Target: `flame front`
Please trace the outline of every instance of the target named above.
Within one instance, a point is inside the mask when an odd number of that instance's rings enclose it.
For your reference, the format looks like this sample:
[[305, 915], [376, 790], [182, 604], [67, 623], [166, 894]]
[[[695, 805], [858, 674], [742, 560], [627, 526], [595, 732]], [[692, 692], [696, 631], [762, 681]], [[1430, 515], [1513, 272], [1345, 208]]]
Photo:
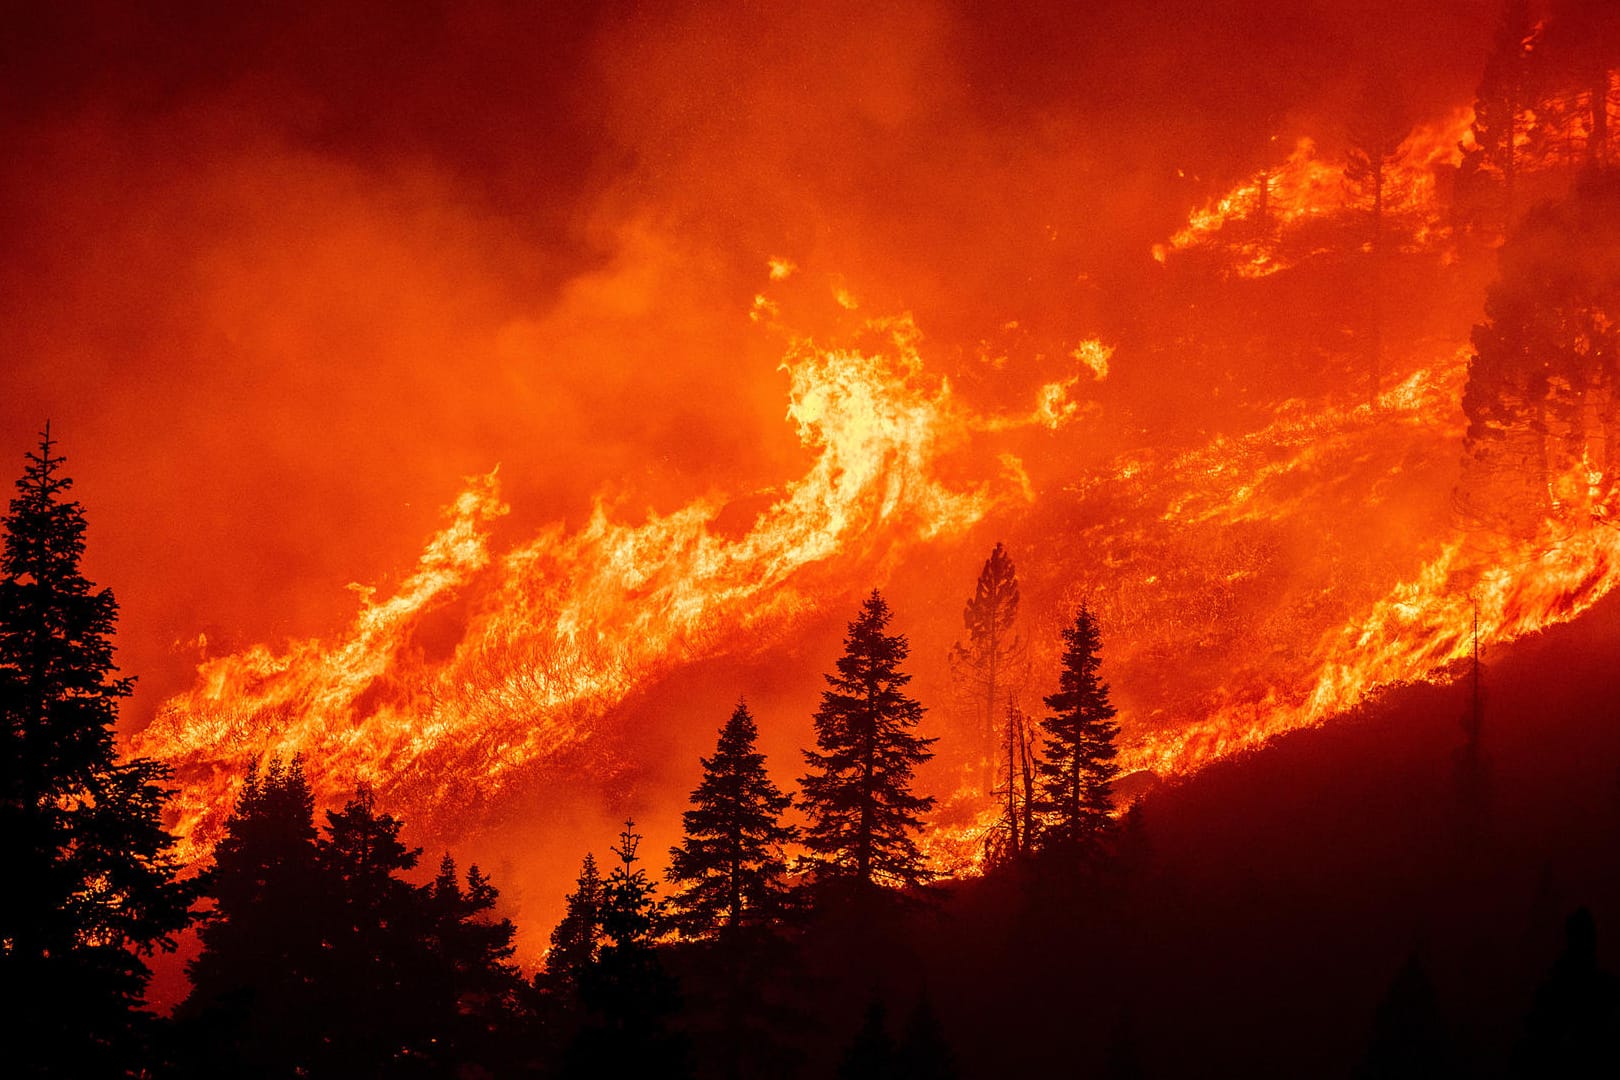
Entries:
[[[363, 781], [425, 815], [449, 815], [500, 793], [509, 775], [589, 736], [591, 722], [634, 688], [684, 662], [735, 647], [745, 629], [754, 649], [817, 604], [816, 590], [800, 578], [834, 556], [860, 566], [894, 558], [906, 542], [958, 533], [982, 518], [996, 496], [986, 487], [955, 489], [936, 476], [936, 462], [975, 424], [961, 413], [946, 384], [923, 372], [916, 329], [907, 318], [873, 325], [887, 341], [883, 351], [827, 350], [795, 341], [783, 365], [790, 378], [788, 416], [814, 459], [739, 539], [713, 528], [723, 505], [707, 498], [634, 526], [616, 521], [601, 502], [577, 532], [556, 524], [497, 558], [490, 550], [491, 526], [504, 512], [495, 471], [470, 481], [422, 552], [415, 572], [385, 601], [367, 596], [346, 633], [335, 641], [302, 640], [277, 650], [261, 646], [203, 663], [195, 689], [165, 704], [155, 722], [135, 738], [135, 749], [175, 765], [180, 783], [175, 828], [196, 853], [211, 840], [248, 761], [256, 755], [304, 753], [318, 792], [330, 798]], [[471, 600], [455, 649], [439, 660], [426, 656], [417, 637], [424, 621], [460, 596]]]

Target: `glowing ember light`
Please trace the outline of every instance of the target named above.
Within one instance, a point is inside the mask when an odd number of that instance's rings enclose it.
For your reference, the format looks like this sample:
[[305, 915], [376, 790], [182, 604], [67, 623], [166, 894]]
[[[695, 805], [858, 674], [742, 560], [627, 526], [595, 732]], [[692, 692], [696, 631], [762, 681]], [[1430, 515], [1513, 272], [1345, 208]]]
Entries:
[[1105, 380], [1109, 373], [1109, 364], [1114, 352], [1114, 348], [1103, 344], [1099, 339], [1093, 338], [1081, 342], [1069, 355], [1086, 366], [1097, 381]]

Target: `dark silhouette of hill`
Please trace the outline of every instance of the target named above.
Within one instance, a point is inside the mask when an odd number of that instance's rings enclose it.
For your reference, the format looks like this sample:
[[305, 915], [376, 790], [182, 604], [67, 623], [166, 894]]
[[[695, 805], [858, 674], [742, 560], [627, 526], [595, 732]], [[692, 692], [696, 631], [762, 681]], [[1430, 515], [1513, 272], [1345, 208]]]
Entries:
[[[1566, 921], [1582, 906], [1595, 918], [1597, 975], [1620, 966], [1620, 710], [1620, 601], [1610, 599], [1577, 621], [1486, 655], [1484, 731], [1478, 769], [1462, 753], [1470, 683], [1399, 687], [1327, 726], [1290, 735], [1149, 793], [1123, 834], [1118, 866], [1090, 874], [1002, 876], [956, 884], [942, 906], [908, 921], [906, 959], [863, 974], [897, 1013], [926, 990], [966, 1076], [1034, 1074], [1184, 1076], [1511, 1075], [1524, 1046], [1531, 1011], [1565, 948]], [[827, 1027], [854, 1036], [870, 997], [847, 987]], [[1525, 1074], [1548, 1074], [1531, 1060], [1520, 1064]], [[1614, 1028], [1606, 1010], [1594, 1022]]]

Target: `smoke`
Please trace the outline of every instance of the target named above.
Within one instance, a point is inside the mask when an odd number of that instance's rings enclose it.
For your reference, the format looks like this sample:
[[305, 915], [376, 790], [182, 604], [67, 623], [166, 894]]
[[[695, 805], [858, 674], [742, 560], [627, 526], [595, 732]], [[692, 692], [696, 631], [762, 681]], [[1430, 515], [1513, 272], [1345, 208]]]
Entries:
[[[192, 687], [196, 665], [254, 644], [339, 636], [355, 614], [354, 581], [390, 594], [464, 482], [498, 464], [508, 514], [492, 525], [492, 550], [510, 551], [556, 523], [575, 533], [601, 499], [618, 522], [672, 513], [702, 497], [735, 505], [714, 523], [735, 536], [814, 460], [785, 414], [791, 382], [780, 366], [790, 338], [837, 342], [867, 318], [912, 313], [927, 365], [976, 416], [1023, 416], [1039, 401], [1059, 425], [981, 436], [956, 460], [953, 484], [1018, 481], [1032, 517], [999, 517], [907, 564], [885, 566], [914, 639], [921, 695], [947, 713], [942, 657], [983, 548], [1005, 531], [1031, 576], [1032, 637], [1084, 588], [1109, 588], [1145, 549], [1108, 548], [1093, 531], [1107, 522], [1063, 493], [1132, 453], [1174, 455], [1234, 421], [1234, 404], [1298, 393], [1299, 373], [1268, 365], [1276, 341], [1221, 353], [1218, 372], [1197, 366], [1206, 328], [1235, 339], [1246, 313], [1205, 314], [1221, 296], [1171, 294], [1147, 252], [1212, 195], [1266, 163], [1307, 129], [1330, 146], [1372, 70], [1395, 79], [1419, 116], [1465, 102], [1492, 27], [1492, 3], [1165, 3], [1052, 4], [600, 5], [52, 5], [18, 16], [0, 56], [0, 132], [0, 442], [20, 454], [47, 416], [61, 436], [91, 523], [88, 571], [121, 599], [120, 662], [142, 682], [124, 723], [140, 730], [168, 697]], [[836, 648], [842, 601], [877, 581], [829, 585], [817, 622], [780, 662], [712, 669], [719, 706], [754, 686], [785, 718], [766, 737], [774, 755], [803, 742], [817, 680]], [[689, 782], [656, 755], [705, 749], [722, 714], [634, 699], [628, 707], [650, 718], [644, 771], [641, 806], [669, 808]], [[610, 820], [592, 794], [537, 802], [555, 823]], [[1113, 349], [1102, 369], [1077, 341]], [[1453, 332], [1470, 309], [1447, 302]], [[1267, 313], [1286, 337], [1287, 309]]]

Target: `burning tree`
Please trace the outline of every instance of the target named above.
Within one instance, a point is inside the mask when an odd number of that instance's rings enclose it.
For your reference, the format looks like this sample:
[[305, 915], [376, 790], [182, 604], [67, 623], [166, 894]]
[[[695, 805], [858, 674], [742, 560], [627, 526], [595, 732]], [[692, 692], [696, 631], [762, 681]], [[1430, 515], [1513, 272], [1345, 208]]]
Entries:
[[0, 857], [9, 880], [0, 900], [0, 968], [5, 984], [20, 992], [9, 1007], [14, 1036], [7, 1040], [7, 1064], [20, 1074], [112, 1075], [134, 1066], [140, 1054], [143, 1018], [139, 1008], [150, 973], [141, 957], [175, 946], [171, 935], [189, 923], [192, 887], [177, 882], [172, 838], [160, 823], [168, 769], [147, 758], [118, 762], [114, 739], [118, 702], [130, 693], [132, 680], [115, 676], [112, 639], [118, 608], [110, 590], [96, 590], [80, 571], [86, 523], [80, 504], [66, 497], [70, 487], [47, 426], [10, 503], [0, 563]]
[[782, 847], [797, 838], [797, 828], [781, 824], [781, 815], [792, 801], [775, 786], [765, 769], [765, 756], [756, 749], [757, 725], [743, 702], [739, 702], [720, 734], [714, 756], [701, 760], [705, 775], [692, 795], [693, 808], [683, 813], [684, 838], [681, 845], [672, 849], [668, 880], [686, 887], [671, 900], [681, 927], [691, 936], [706, 936], [719, 927], [738, 927], [746, 917], [768, 914], [780, 906], [781, 878], [787, 869]]
[[844, 655], [839, 658], [814, 719], [819, 751], [803, 751], [812, 772], [801, 779], [802, 804], [811, 821], [804, 844], [819, 856], [818, 869], [830, 879], [851, 882], [864, 893], [875, 883], [915, 885], [932, 877], [912, 836], [923, 825], [919, 815], [932, 807], [935, 799], [911, 793], [914, 767], [932, 758], [932, 739], [913, 734], [924, 709], [902, 691], [912, 678], [898, 668], [909, 652], [905, 636], [885, 633], [892, 612], [875, 589], [847, 630]]
[[1530, 95], [1530, 58], [1534, 27], [1527, 0], [1507, 0], [1499, 28], [1476, 94], [1471, 146], [1466, 147], [1462, 165], [1462, 180], [1478, 189], [1491, 186], [1499, 187], [1500, 203], [1496, 210], [1496, 220], [1505, 223], [1513, 218], [1521, 139], [1526, 121], [1523, 115]]
[[1017, 678], [1024, 653], [1023, 643], [1014, 631], [1020, 599], [1015, 566], [999, 541], [985, 562], [962, 616], [968, 639], [955, 645], [951, 654], [952, 673], [970, 703], [979, 728], [979, 752], [988, 781], [985, 788], [993, 787], [997, 778], [997, 715], [1008, 686]]
[[1602, 172], [1586, 178], [1570, 196], [1532, 211], [1501, 251], [1501, 277], [1487, 295], [1485, 322], [1473, 329], [1474, 348], [1463, 404], [1468, 424], [1458, 504], [1467, 517], [1512, 535], [1531, 536], [1549, 518], [1608, 518], [1613, 508], [1616, 480], [1614, 449], [1620, 442], [1620, 176]]
[[1115, 742], [1119, 731], [1107, 684], [1100, 680], [1100, 635], [1094, 614], [1083, 604], [1072, 627], [1063, 630], [1065, 645], [1059, 691], [1043, 699], [1052, 713], [1039, 722], [1044, 730], [1044, 760], [1039, 763], [1043, 817], [1042, 843], [1047, 849], [1083, 850], [1094, 844], [1110, 827], [1112, 806], [1112, 782], [1118, 773]]

